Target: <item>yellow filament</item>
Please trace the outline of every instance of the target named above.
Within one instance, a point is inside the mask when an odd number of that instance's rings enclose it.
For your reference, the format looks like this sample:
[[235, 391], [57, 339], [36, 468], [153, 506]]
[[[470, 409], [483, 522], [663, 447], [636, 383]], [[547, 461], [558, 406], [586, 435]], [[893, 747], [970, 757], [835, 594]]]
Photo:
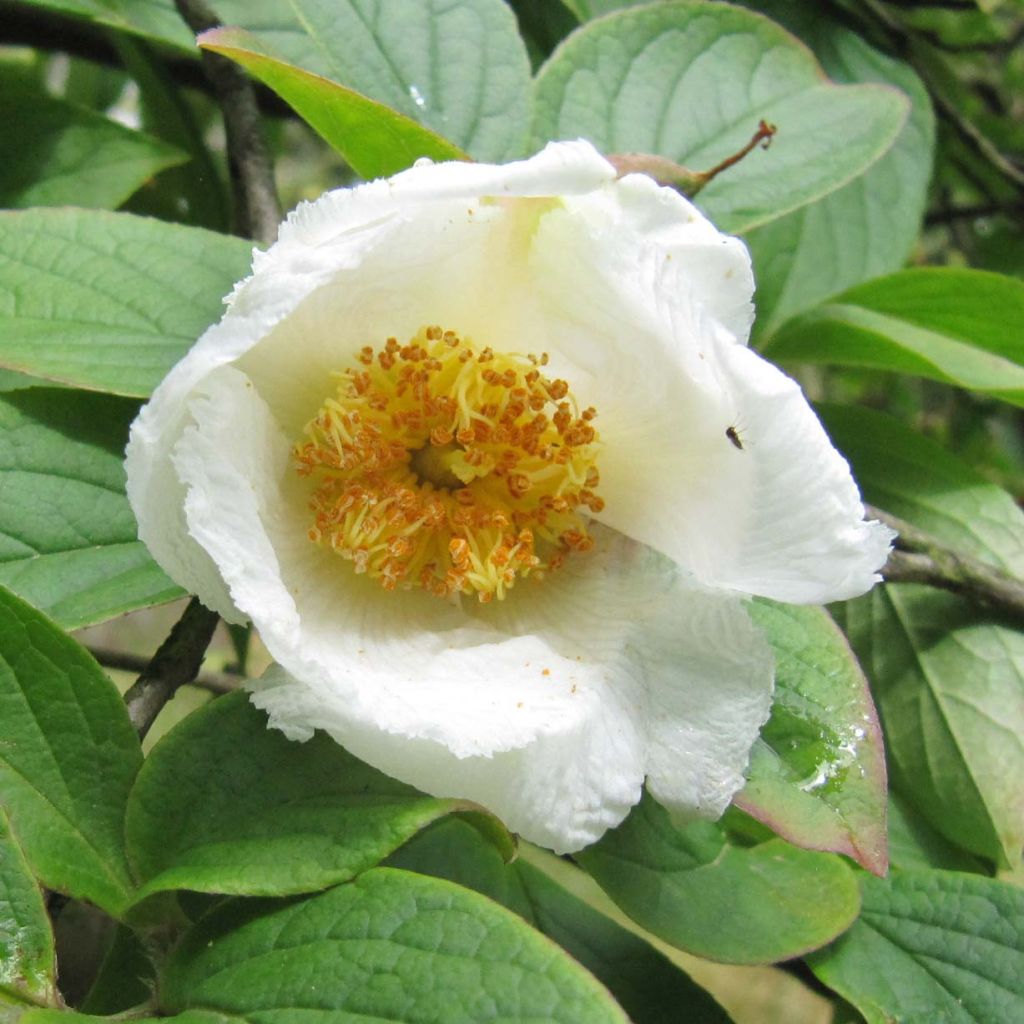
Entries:
[[305, 438], [293, 449], [299, 474], [314, 477], [310, 539], [353, 561], [356, 572], [369, 574], [386, 589], [421, 587], [439, 596], [475, 593], [482, 602], [503, 598], [519, 577], [541, 578], [573, 552], [592, 548], [585, 512], [599, 512], [604, 503], [596, 494], [598, 441], [592, 408], [580, 411], [565, 381], [544, 376], [547, 356], [524, 356], [477, 348], [457, 334], [435, 326], [422, 328], [406, 346], [391, 337], [381, 349], [362, 348], [355, 367], [340, 372], [337, 390], [305, 428]]

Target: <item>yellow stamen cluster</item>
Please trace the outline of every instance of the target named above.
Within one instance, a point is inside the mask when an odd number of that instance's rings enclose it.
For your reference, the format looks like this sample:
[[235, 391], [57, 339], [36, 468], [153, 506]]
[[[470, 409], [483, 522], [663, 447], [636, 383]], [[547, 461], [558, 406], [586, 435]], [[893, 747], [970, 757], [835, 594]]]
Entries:
[[457, 334], [435, 326], [423, 328], [404, 346], [391, 337], [378, 352], [368, 345], [359, 354], [357, 366], [338, 373], [339, 387], [305, 428], [306, 438], [293, 449], [299, 473], [316, 481], [310, 504], [315, 519], [308, 536], [353, 562], [356, 572], [370, 574], [386, 589], [421, 587], [441, 597], [475, 592], [481, 602], [503, 597], [518, 577], [538, 577], [561, 564], [567, 553], [592, 548], [584, 513], [600, 511], [604, 503], [596, 495], [598, 442], [592, 408], [579, 411], [565, 381], [544, 376], [547, 356], [524, 356], [476, 348]]

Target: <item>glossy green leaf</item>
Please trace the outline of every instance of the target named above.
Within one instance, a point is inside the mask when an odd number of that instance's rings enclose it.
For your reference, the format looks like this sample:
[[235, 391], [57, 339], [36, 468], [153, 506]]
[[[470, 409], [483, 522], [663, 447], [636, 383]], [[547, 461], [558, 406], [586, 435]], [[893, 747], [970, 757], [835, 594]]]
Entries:
[[537, 79], [534, 146], [555, 138], [588, 137], [602, 152], [654, 152], [699, 171], [708, 170], [746, 145], [763, 118], [779, 128], [770, 148], [756, 151], [713, 181], [700, 194], [699, 203], [723, 230], [743, 231], [786, 214], [843, 186], [880, 158], [893, 143], [907, 115], [909, 103], [899, 91], [878, 85], [837, 86], [829, 82], [809, 51], [776, 24], [742, 8], [683, 0], [620, 12], [590, 23], [571, 35], [546, 64]]
[[341, 1024], [357, 1020], [459, 1024], [483, 1020], [528, 1024], [540, 1021], [556, 1024], [625, 1024], [626, 1017], [603, 988], [573, 960], [511, 912], [477, 894], [447, 882], [397, 870], [379, 868], [324, 893], [294, 902], [235, 901], [206, 917], [171, 955], [158, 987], [161, 1011], [171, 1013], [193, 1008], [242, 1015], [265, 1024], [283, 1024], [301, 1019], [312, 1024]]
[[202, 333], [223, 312], [222, 299], [249, 270], [252, 244], [236, 238], [124, 214], [72, 209], [38, 209], [0, 214], [0, 366], [96, 390], [145, 398]]
[[330, 144], [339, 152], [356, 172], [365, 179], [387, 176], [410, 167], [418, 158], [428, 157], [438, 161], [468, 159], [458, 148], [414, 120], [335, 82], [277, 59], [263, 49], [260, 40], [249, 33], [233, 29], [218, 29], [204, 33], [198, 41], [203, 48], [229, 57], [279, 94]]
[[847, 854], [875, 873], [884, 874], [886, 867], [886, 771], [880, 730], [867, 683], [844, 637], [823, 609], [758, 601], [747, 606], [753, 619], [767, 634], [776, 656], [776, 687], [771, 716], [752, 751], [747, 784], [734, 803], [797, 846]]
[[127, 902], [132, 885], [124, 852], [123, 833], [127, 794], [141, 761], [141, 751], [118, 691], [87, 652], [36, 611], [6, 591], [0, 590], [0, 802], [7, 810], [14, 831], [36, 876], [48, 887], [91, 902], [116, 915]]
[[506, 906], [555, 941], [608, 988], [635, 1024], [670, 1024], [684, 1018], [688, 1024], [727, 1024], [730, 1018], [714, 999], [654, 948], [582, 901], [521, 856], [509, 865], [498, 850], [467, 823], [454, 819], [436, 824], [407, 843], [389, 861], [390, 865], [449, 880], [477, 891]]
[[830, 77], [841, 83], [877, 82], [899, 88], [912, 102], [910, 115], [891, 149], [867, 171], [842, 188], [793, 213], [754, 230], [746, 235], [755, 266], [757, 318], [754, 334], [765, 338], [788, 318], [855, 284], [900, 269], [917, 241], [926, 202], [935, 146], [935, 118], [928, 95], [918, 76], [906, 63], [890, 58], [868, 45], [862, 38], [822, 14], [814, 5], [759, 0], [751, 5], [782, 23], [810, 46]]
[[[417, 121], [480, 160], [501, 161], [523, 155], [528, 128], [530, 85], [529, 61], [512, 12], [502, 0], [304, 0], [287, 0], [292, 14], [282, 19], [281, 2], [267, 5], [273, 35], [257, 22], [250, 0], [230, 0], [218, 8], [224, 23], [256, 31], [286, 60], [345, 85]], [[292, 19], [303, 35], [277, 35], [281, 21]]]
[[768, 343], [764, 351], [775, 361], [797, 361], [866, 367], [917, 375], [991, 395], [1017, 405], [1024, 405], [1024, 338], [1019, 331], [1007, 330], [1007, 325], [1024, 323], [1024, 282], [983, 271], [942, 268], [916, 268], [865, 283], [788, 322]]
[[0, 136], [0, 207], [57, 206], [71, 204], [81, 207], [116, 208], [157, 172], [185, 161], [186, 154], [158, 139], [127, 128], [92, 111], [42, 94], [6, 86], [0, 89], [0, 120], [6, 128]]
[[56, 995], [56, 965], [53, 938], [41, 891], [35, 881], [16, 838], [12, 833], [5, 813], [0, 806], [0, 993], [6, 992], [22, 998], [45, 1002], [55, 1001]]
[[[940, 833], [967, 850], [1004, 864], [1017, 863], [1024, 840], [1024, 804], [1018, 779], [1024, 776], [1024, 635], [996, 621], [981, 608], [942, 592], [911, 585], [890, 585], [835, 609], [871, 682], [884, 724], [891, 766], [897, 785]], [[828, 407], [820, 411], [834, 441], [849, 459], [867, 498], [964, 551], [1019, 575], [1024, 574], [1024, 516], [1011, 497], [936, 444], [917, 435], [890, 417], [860, 409]]]
[[136, 402], [86, 392], [38, 387], [0, 395], [0, 490], [5, 498], [0, 506], [0, 582], [68, 629], [99, 622], [124, 612], [172, 600], [183, 593], [153, 561], [137, 537], [136, 523], [124, 493], [123, 455], [129, 424], [137, 411]]
[[300, 745], [267, 725], [266, 714], [253, 707], [243, 692], [214, 701], [188, 717], [157, 744], [143, 768], [129, 800], [126, 829], [129, 858], [142, 887], [138, 898], [177, 888], [216, 893], [278, 895], [315, 891], [345, 880], [375, 865], [425, 825], [452, 811], [475, 809], [464, 801], [427, 797], [360, 762], [323, 733]]
[[890, 879], [862, 878], [863, 909], [858, 922], [833, 946], [808, 959], [818, 978], [858, 1008], [869, 1024], [937, 1024], [1003, 1024], [1024, 1019], [1024, 892], [1010, 885], [970, 875], [949, 872], [925, 871], [894, 874]]
[[845, 930], [856, 916], [859, 904], [855, 876], [840, 858], [831, 854], [803, 851], [779, 839], [746, 848], [730, 845], [718, 824], [699, 822], [682, 828], [672, 825], [668, 813], [646, 794], [624, 823], [575, 857], [609, 895], [637, 923], [666, 942], [706, 958], [731, 963], [766, 963], [787, 959], [823, 945]]

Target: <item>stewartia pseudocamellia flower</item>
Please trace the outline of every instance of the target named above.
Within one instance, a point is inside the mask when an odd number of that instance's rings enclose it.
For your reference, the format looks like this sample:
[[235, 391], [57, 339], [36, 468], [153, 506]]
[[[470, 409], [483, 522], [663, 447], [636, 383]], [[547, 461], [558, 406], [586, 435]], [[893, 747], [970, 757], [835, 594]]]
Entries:
[[742, 607], [747, 594], [812, 603], [848, 598], [869, 589], [888, 551], [890, 531], [864, 520], [857, 489], [796, 384], [747, 348], [753, 284], [748, 253], [738, 240], [721, 235], [686, 199], [640, 175], [622, 177], [585, 142], [552, 144], [531, 160], [505, 165], [421, 165], [393, 178], [334, 192], [298, 209], [230, 298], [228, 310], [169, 375], [134, 424], [127, 460], [130, 496], [144, 541], [172, 577], [233, 623], [252, 619], [277, 664], [251, 687], [274, 725], [299, 740], [321, 727], [365, 761], [432, 794], [477, 800], [526, 837], [560, 851], [579, 849], [622, 820], [646, 783], [657, 800], [679, 813], [717, 818], [741, 784], [749, 750], [769, 712], [773, 672], [770, 648]]

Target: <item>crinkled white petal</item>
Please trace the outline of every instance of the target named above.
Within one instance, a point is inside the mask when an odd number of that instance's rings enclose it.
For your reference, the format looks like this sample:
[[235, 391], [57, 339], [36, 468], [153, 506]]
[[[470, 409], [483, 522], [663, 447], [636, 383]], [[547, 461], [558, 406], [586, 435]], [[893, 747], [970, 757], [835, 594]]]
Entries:
[[[480, 306], [474, 301], [493, 280], [492, 265], [499, 252], [488, 253], [488, 221], [501, 220], [502, 207], [479, 203], [480, 196], [572, 195], [598, 188], [614, 179], [614, 169], [586, 142], [554, 144], [530, 160], [501, 166], [470, 164], [419, 166], [393, 178], [326, 194], [315, 203], [301, 205], [282, 227], [279, 240], [267, 253], [254, 252], [254, 274], [235, 287], [225, 319], [210, 328], [161, 384], [134, 424], [127, 453], [128, 495], [139, 524], [140, 536], [169, 575], [231, 621], [241, 621], [213, 564], [189, 532], [184, 514], [185, 492], [169, 458], [172, 449], [190, 422], [186, 409], [194, 388], [217, 368], [238, 361], [254, 348], [262, 347], [263, 387], [275, 386], [279, 417], [291, 430], [308, 419], [327, 395], [329, 374], [347, 364], [362, 345], [396, 333], [409, 336], [424, 324], [445, 316], [462, 329], [488, 326], [487, 303], [472, 318], [463, 311]], [[344, 301], [322, 301], [319, 311], [332, 321], [325, 327], [315, 310], [305, 311], [307, 300], [327, 287]], [[314, 341], [320, 360], [290, 346], [296, 337]], [[311, 336], [305, 328], [319, 320]]]
[[[718, 816], [742, 783], [749, 750], [769, 711], [772, 677], [772, 655], [736, 599], [692, 590], [668, 560], [608, 531], [599, 531], [602, 543], [593, 557], [577, 559], [531, 594], [515, 593], [501, 605], [488, 607], [478, 620], [494, 633], [480, 646], [468, 632], [443, 653], [448, 670], [459, 673], [462, 685], [451, 692], [433, 670], [439, 652], [428, 634], [418, 638], [423, 650], [408, 649], [420, 672], [406, 681], [361, 679], [363, 689], [388, 684], [419, 705], [421, 718], [396, 731], [393, 710], [378, 698], [359, 705], [339, 697], [339, 684], [326, 676], [297, 678], [278, 665], [255, 683], [254, 703], [270, 712], [272, 724], [298, 739], [321, 727], [360, 758], [432, 794], [471, 799], [497, 813], [515, 832], [562, 853], [582, 848], [619, 823], [638, 798], [642, 777], [672, 810], [689, 815]], [[485, 709], [485, 727], [493, 727], [495, 717], [517, 736], [517, 745], [470, 753], [459, 733], [479, 728], [478, 708]], [[359, 656], [334, 662], [333, 673], [361, 673]], [[380, 654], [377, 646], [360, 648], [372, 665]], [[735, 700], [735, 711], [713, 698], [716, 691]], [[530, 723], [526, 730], [514, 728], [517, 716]]]
[[694, 589], [676, 596], [675, 605], [649, 624], [643, 656], [646, 673], [668, 681], [683, 679], [686, 685], [668, 683], [652, 689], [648, 716], [647, 785], [653, 797], [680, 817], [718, 819], [743, 784], [751, 748], [770, 712], [775, 660], [768, 641], [733, 594]]
[[279, 240], [286, 245], [319, 246], [334, 239], [354, 225], [371, 222], [384, 211], [422, 208], [425, 204], [488, 197], [536, 197], [569, 196], [591, 193], [614, 180], [616, 171], [590, 144], [582, 141], [551, 143], [530, 159], [499, 165], [464, 162], [434, 164], [428, 160], [420, 161], [412, 168], [388, 179], [381, 179], [353, 189], [340, 189], [329, 192], [313, 202], [303, 203], [287, 218], [280, 231]]
[[[665, 553], [707, 585], [797, 602], [820, 603], [861, 594], [877, 580], [893, 534], [880, 524], [864, 522], [864, 509], [846, 463], [832, 446], [797, 384], [744, 346], [734, 332], [742, 323], [742, 303], [729, 312], [728, 299], [738, 303], [748, 284], [732, 289], [750, 271], [745, 252], [736, 240], [698, 236], [690, 250], [663, 241], [654, 247], [632, 241], [624, 224], [580, 202], [548, 215], [538, 230], [531, 253], [539, 297], [550, 320], [562, 329], [554, 348], [584, 382], [582, 397], [598, 409], [597, 425], [605, 443], [600, 459], [603, 522]], [[704, 273], [679, 255], [692, 254]]]
[[733, 461], [750, 454], [750, 498], [737, 542], [710, 560], [704, 576], [710, 583], [793, 603], [823, 603], [856, 597], [880, 580], [879, 571], [886, 561], [895, 533], [880, 522], [864, 520], [865, 511], [846, 460], [836, 450], [796, 382], [746, 348], [726, 347], [722, 353], [724, 374], [736, 398], [743, 451], [732, 449]]
[[[143, 538], [166, 571], [232, 622], [252, 618], [277, 664], [253, 697], [294, 738], [323, 727], [359, 757], [429, 792], [477, 800], [529, 838], [561, 850], [579, 849], [625, 817], [645, 777], [656, 796], [679, 813], [716, 816], [739, 787], [750, 747], [769, 710], [771, 653], [739, 603], [736, 590], [807, 602], [843, 597], [865, 590], [885, 556], [889, 534], [866, 523], [853, 482], [795, 385], [744, 347], [751, 318], [751, 264], [742, 243], [721, 235], [685, 200], [638, 175], [615, 181], [613, 169], [588, 144], [570, 142], [515, 165], [422, 165], [386, 181], [332, 193], [296, 211], [230, 298], [228, 311], [166, 379], [134, 425], [127, 460], [129, 494]], [[550, 352], [552, 373], [569, 381], [580, 405], [597, 407], [604, 511], [594, 554], [574, 557], [543, 584], [522, 580], [504, 603], [446, 603], [419, 591], [388, 593], [308, 537], [310, 482], [295, 474], [290, 449], [363, 346], [409, 337], [425, 324], [439, 324], [498, 351]], [[742, 436], [742, 451], [725, 434], [731, 426]]]
[[389, 593], [353, 572], [351, 565], [305, 538], [305, 487], [289, 468], [289, 444], [257, 391], [240, 371], [226, 366], [210, 376], [195, 393], [188, 411], [193, 421], [174, 448], [174, 465], [188, 489], [187, 525], [229, 585], [233, 603], [251, 618], [280, 667], [258, 683], [255, 701], [270, 712], [274, 724], [298, 739], [321, 727], [366, 761], [433, 794], [475, 799], [529, 838], [561, 850], [579, 849], [620, 821], [636, 800], [645, 774], [674, 807], [698, 814], [719, 813], [740, 784], [748, 750], [767, 714], [772, 674], [770, 653], [734, 597], [694, 590], [672, 561], [599, 526], [597, 551], [571, 560], [542, 584], [523, 580], [503, 603], [451, 605], [419, 592]]
[[[256, 256], [254, 275], [236, 287], [225, 320], [210, 329], [163, 383], [134, 426], [128, 453], [129, 494], [144, 540], [169, 574], [231, 620], [239, 619], [214, 568], [190, 535], [182, 511], [186, 498], [168, 456], [189, 421], [186, 411], [193, 388], [221, 365], [237, 364], [269, 403], [281, 428], [295, 438], [334, 386], [332, 374], [350, 363], [362, 345], [411, 336], [425, 323], [440, 323], [493, 348], [551, 352], [554, 370], [570, 380], [582, 404], [598, 407], [611, 485], [632, 499], [609, 511], [609, 522], [677, 557], [679, 551], [643, 525], [637, 512], [657, 490], [653, 480], [675, 464], [637, 463], [632, 454], [650, 435], [712, 438], [725, 416], [713, 366], [706, 366], [700, 344], [705, 323], [724, 323], [744, 338], [750, 319], [750, 261], [740, 242], [721, 235], [684, 199], [639, 175], [612, 182], [613, 170], [588, 143], [552, 144], [534, 159], [501, 167], [470, 165], [420, 166], [389, 180], [331, 193], [293, 213], [271, 250]], [[716, 471], [715, 459], [703, 456], [681, 461], [681, 479], [701, 481]], [[633, 488], [633, 477], [643, 469], [645, 487]]]
[[[797, 383], [749, 350], [715, 334], [711, 324], [706, 333], [709, 362], [713, 359], [730, 415], [708, 413], [713, 427], [693, 423], [688, 430], [670, 432], [663, 408], [653, 416], [658, 427], [643, 439], [646, 417], [624, 417], [616, 432], [618, 443], [602, 464], [602, 493], [608, 508], [604, 521], [657, 548], [691, 570], [705, 584], [793, 603], [823, 603], [857, 596], [877, 582], [894, 535], [886, 526], [868, 520], [847, 463], [833, 446]], [[644, 474], [648, 463], [657, 462], [666, 470], [659, 474]], [[741, 448], [726, 432], [731, 428]]]

